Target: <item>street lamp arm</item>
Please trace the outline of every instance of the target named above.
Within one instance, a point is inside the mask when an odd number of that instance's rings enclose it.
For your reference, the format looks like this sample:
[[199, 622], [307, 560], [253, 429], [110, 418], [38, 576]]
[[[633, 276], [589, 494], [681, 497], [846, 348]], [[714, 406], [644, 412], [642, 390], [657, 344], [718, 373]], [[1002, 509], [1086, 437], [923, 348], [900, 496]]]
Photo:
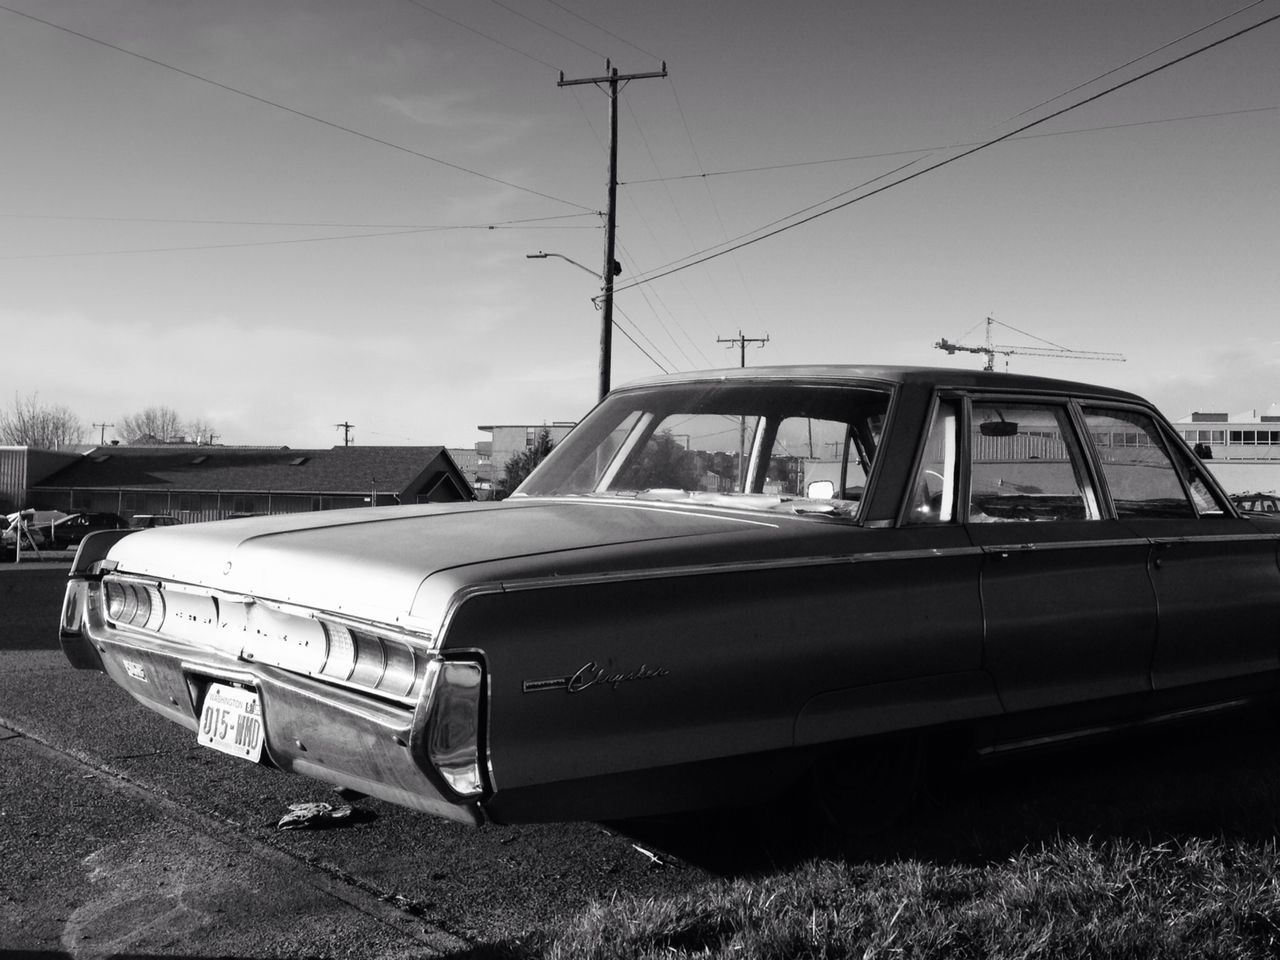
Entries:
[[550, 253], [539, 251], [538, 253], [525, 255], [528, 258], [542, 258], [555, 257], [566, 261], [589, 273], [598, 280], [603, 282], [603, 278], [600, 274], [586, 266], [562, 254], [556, 253]]

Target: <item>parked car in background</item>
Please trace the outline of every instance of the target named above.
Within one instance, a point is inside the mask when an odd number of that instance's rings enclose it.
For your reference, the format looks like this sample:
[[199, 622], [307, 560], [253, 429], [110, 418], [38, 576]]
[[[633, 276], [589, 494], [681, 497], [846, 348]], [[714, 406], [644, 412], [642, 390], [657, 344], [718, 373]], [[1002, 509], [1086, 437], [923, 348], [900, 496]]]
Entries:
[[180, 520], [172, 515], [162, 514], [139, 514], [133, 516], [129, 526], [135, 529], [145, 529], [157, 527], [172, 526], [180, 524]]
[[1280, 514], [1280, 498], [1273, 494], [1259, 493], [1233, 495], [1231, 498], [1238, 510], [1248, 512], [1258, 512], [1272, 514]]
[[104, 671], [143, 705], [192, 730], [200, 745], [324, 781], [467, 823], [616, 818], [771, 798], [857, 826], [908, 799], [930, 746], [962, 744], [983, 757], [1203, 713], [1275, 696], [1280, 678], [1280, 519], [1240, 513], [1177, 433], [1147, 401], [1116, 389], [1011, 374], [885, 367], [738, 368], [654, 379], [611, 392], [506, 501], [351, 510], [183, 525], [183, 529], [98, 533], [85, 540], [71, 575], [60, 627], [64, 650], [74, 666]]
[[56, 549], [77, 546], [90, 533], [100, 530], [123, 529], [130, 525], [119, 515], [111, 512], [85, 512], [67, 516], [53, 524], [50, 529], [49, 546]]
[[35, 520], [34, 511], [27, 510], [0, 516], [0, 559], [14, 559], [19, 548], [24, 551], [39, 550], [45, 547], [46, 538]]

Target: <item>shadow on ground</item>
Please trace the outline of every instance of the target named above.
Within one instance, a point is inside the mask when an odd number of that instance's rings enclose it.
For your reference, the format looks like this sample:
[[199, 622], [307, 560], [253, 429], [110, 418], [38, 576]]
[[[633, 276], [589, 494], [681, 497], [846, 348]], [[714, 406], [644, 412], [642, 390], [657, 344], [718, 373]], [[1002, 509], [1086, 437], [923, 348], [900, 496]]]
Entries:
[[1280, 813], [1280, 731], [1269, 714], [1251, 711], [1191, 726], [1186, 725], [1038, 754], [931, 771], [914, 803], [894, 827], [854, 838], [824, 826], [800, 796], [768, 808], [747, 808], [609, 825], [644, 847], [724, 877], [753, 876], [788, 868], [813, 857], [879, 861], [911, 859], [932, 863], [980, 864], [1006, 859], [1061, 839], [1129, 839], [1145, 844], [1167, 839], [1217, 837], [1264, 841], [1276, 838]]

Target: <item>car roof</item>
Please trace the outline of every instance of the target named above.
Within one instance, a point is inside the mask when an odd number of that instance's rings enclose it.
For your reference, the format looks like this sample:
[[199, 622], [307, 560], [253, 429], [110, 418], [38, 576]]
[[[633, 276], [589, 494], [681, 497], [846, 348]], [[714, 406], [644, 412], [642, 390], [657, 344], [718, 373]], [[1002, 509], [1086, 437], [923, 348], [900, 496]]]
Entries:
[[957, 368], [880, 365], [777, 365], [695, 371], [647, 378], [627, 383], [617, 389], [623, 390], [665, 383], [687, 383], [707, 381], [802, 381], [813, 382], [906, 384], [982, 390], [1049, 392], [1146, 403], [1141, 397], [1127, 391], [1082, 382], [1019, 374]]

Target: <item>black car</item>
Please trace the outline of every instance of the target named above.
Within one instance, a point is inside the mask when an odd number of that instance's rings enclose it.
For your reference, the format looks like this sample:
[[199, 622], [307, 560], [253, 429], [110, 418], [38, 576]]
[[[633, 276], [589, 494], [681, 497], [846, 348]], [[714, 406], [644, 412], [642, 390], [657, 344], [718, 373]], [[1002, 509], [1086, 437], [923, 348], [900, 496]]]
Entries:
[[102, 530], [125, 529], [129, 524], [118, 514], [107, 512], [88, 512], [70, 515], [55, 523], [50, 529], [48, 546], [53, 549], [76, 546], [90, 533]]
[[785, 798], [795, 817], [813, 812], [862, 831], [911, 799], [926, 761], [960, 748], [979, 759], [1222, 710], [1280, 694], [1280, 514], [1241, 513], [1170, 424], [1145, 400], [1115, 389], [1004, 373], [879, 367], [761, 367], [675, 375], [614, 389], [504, 501], [350, 509], [101, 534], [85, 542], [72, 569], [61, 622], [62, 647], [74, 666], [103, 671], [140, 703], [195, 733], [198, 745], [466, 823], [647, 817], [684, 809]]

